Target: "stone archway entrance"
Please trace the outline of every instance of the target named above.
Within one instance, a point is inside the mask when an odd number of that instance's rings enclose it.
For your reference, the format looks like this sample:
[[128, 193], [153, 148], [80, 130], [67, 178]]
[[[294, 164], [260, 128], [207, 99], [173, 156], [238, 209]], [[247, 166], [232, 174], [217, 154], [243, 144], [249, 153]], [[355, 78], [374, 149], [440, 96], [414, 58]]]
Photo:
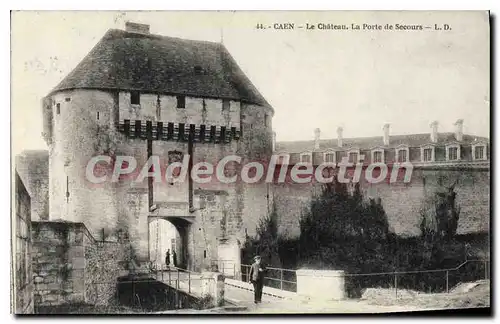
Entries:
[[170, 250], [170, 265], [174, 266], [174, 252], [175, 250], [176, 266], [183, 269], [188, 269], [189, 263], [188, 234], [191, 226], [191, 222], [181, 217], [163, 216], [148, 216], [148, 228], [149, 238], [148, 243], [149, 259], [157, 269], [164, 268], [165, 266], [165, 258], [167, 250]]

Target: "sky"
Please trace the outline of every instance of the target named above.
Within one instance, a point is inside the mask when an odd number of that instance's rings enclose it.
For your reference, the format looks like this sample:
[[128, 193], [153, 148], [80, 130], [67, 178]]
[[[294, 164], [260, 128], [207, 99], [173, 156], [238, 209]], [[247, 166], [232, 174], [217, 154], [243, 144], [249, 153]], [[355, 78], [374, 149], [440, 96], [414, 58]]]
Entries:
[[[242, 69], [275, 110], [273, 125], [278, 141], [313, 140], [315, 128], [321, 128], [321, 138], [336, 138], [336, 128], [341, 125], [344, 129], [344, 137], [381, 136], [383, 123], [391, 123], [391, 134], [425, 133], [430, 131], [429, 124], [435, 120], [439, 121], [439, 132], [454, 131], [453, 123], [458, 119], [464, 119], [464, 133], [489, 137], [490, 127], [490, 105], [489, 20], [486, 12], [371, 12], [367, 11], [349, 12], [318, 11], [294, 12], [252, 12], [248, 11], [228, 12], [135, 12], [54, 11], [28, 12], [13, 12], [11, 24], [11, 102], [12, 151], [15, 155], [26, 149], [47, 149], [41, 137], [42, 128], [41, 99], [74, 68], [110, 28], [124, 29], [125, 20], [149, 24], [151, 33], [182, 38], [223, 42]], [[276, 23], [315, 24], [321, 23], [350, 24], [420, 24], [433, 27], [425, 31], [380, 30], [295, 30], [256, 29], [258, 23], [272, 26]], [[448, 24], [453, 30], [433, 31], [434, 24]]]

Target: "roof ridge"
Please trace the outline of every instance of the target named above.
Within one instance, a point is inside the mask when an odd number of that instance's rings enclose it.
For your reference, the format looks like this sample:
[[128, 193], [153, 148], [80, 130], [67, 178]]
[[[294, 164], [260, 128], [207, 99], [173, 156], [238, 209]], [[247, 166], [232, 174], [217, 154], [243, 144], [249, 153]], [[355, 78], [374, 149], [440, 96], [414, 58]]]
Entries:
[[[109, 29], [72, 71], [51, 91], [49, 95], [59, 91], [78, 89], [126, 90], [137, 90], [145, 93], [149, 92], [198, 97], [231, 99], [271, 108], [269, 104], [241, 69], [222, 43], [202, 40], [194, 40], [162, 35], [137, 33], [116, 29]], [[196, 72], [195, 66], [202, 67], [202, 73]]]

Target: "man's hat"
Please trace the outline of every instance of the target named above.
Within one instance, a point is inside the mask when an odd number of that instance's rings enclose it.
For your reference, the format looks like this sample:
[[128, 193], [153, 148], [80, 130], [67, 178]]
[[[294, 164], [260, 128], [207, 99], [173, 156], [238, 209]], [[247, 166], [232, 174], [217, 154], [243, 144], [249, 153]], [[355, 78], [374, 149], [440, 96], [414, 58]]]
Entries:
[[258, 259], [261, 259], [261, 256], [259, 255], [255, 255], [253, 259], [254, 261]]

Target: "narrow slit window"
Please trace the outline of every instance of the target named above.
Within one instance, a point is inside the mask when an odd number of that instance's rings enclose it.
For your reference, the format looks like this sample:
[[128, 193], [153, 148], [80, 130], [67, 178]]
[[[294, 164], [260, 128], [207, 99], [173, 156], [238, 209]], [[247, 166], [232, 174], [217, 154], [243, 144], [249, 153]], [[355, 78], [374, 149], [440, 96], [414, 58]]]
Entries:
[[230, 109], [230, 101], [226, 99], [223, 99], [222, 106], [222, 111], [229, 111]]
[[177, 96], [177, 108], [185, 108], [185, 96]]
[[56, 106], [56, 112], [59, 116], [60, 112], [60, 103], [57, 103]]
[[131, 104], [136, 105], [140, 105], [140, 93], [137, 91], [132, 91], [131, 94]]
[[97, 120], [101, 119], [100, 118], [100, 114], [101, 113], [97, 112]]

